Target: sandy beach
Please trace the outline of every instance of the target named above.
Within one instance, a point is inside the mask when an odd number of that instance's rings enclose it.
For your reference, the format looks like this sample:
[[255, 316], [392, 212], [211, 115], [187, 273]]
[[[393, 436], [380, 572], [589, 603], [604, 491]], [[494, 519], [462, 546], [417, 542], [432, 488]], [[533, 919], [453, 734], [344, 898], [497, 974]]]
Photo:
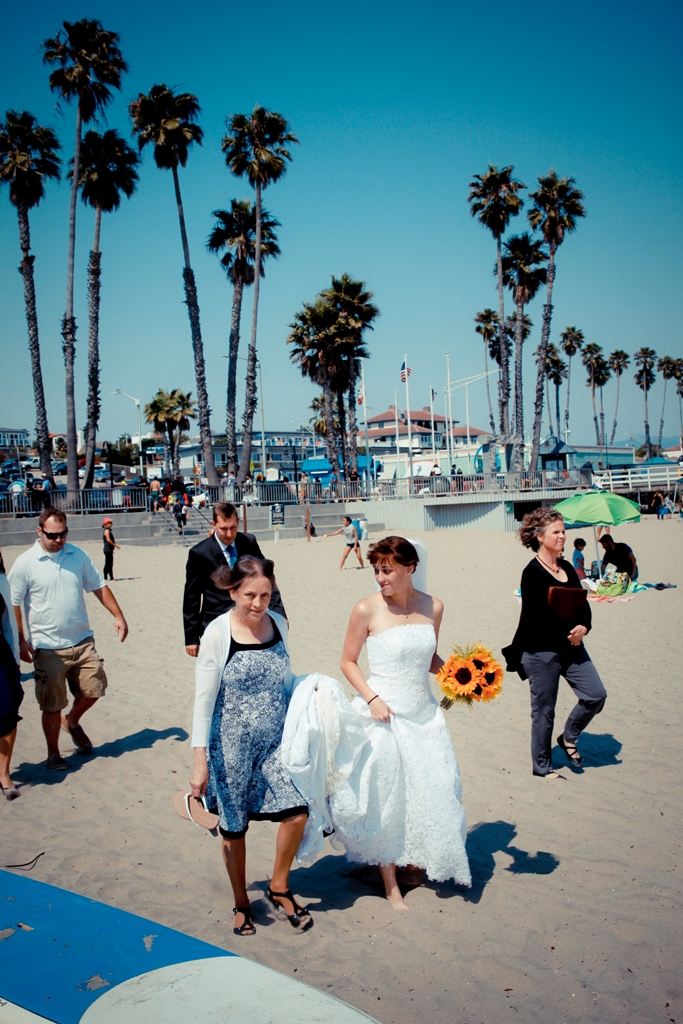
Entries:
[[[413, 913], [397, 915], [381, 897], [373, 870], [354, 867], [329, 847], [313, 866], [292, 871], [292, 889], [314, 910], [315, 928], [302, 936], [271, 914], [265, 899], [277, 825], [253, 823], [248, 834], [248, 870], [258, 929], [255, 937], [239, 938], [232, 933], [232, 899], [217, 839], [179, 819], [172, 809], [173, 793], [186, 787], [191, 759], [189, 740], [194, 664], [184, 653], [181, 613], [186, 548], [125, 546], [116, 554], [114, 591], [130, 624], [130, 636], [123, 646], [114, 640], [111, 618], [92, 597], [87, 600], [98, 648], [106, 663], [110, 690], [83, 722], [96, 747], [88, 759], [61, 743], [73, 771], [49, 775], [32, 680], [28, 682], [12, 769], [22, 797], [11, 804], [0, 800], [0, 861], [4, 866], [25, 862], [44, 851], [31, 875], [153, 919], [258, 961], [352, 1003], [386, 1024], [498, 1024], [502, 1021], [615, 1024], [683, 1021], [681, 926], [681, 640], [683, 613], [683, 523], [646, 521], [613, 531], [637, 552], [641, 582], [677, 582], [678, 589], [640, 594], [630, 602], [593, 605], [593, 628], [586, 645], [608, 689], [608, 702], [579, 743], [586, 770], [574, 773], [556, 746], [553, 755], [565, 779], [549, 783], [530, 774], [528, 684], [507, 675], [502, 697], [490, 705], [450, 709], [447, 719], [462, 772], [474, 888], [426, 884], [406, 896]], [[520, 608], [512, 596], [529, 555], [512, 534], [459, 530], [420, 534], [430, 551], [429, 589], [446, 603], [440, 650], [446, 656], [451, 643], [481, 640], [498, 652], [512, 638]], [[293, 667], [297, 673], [318, 670], [340, 678], [338, 662], [348, 615], [355, 601], [373, 590], [371, 569], [339, 569], [341, 538], [264, 545], [264, 554], [275, 558], [278, 583], [290, 618]], [[563, 682], [558, 705], [556, 734], [574, 700]], [[8, 570], [23, 548], [3, 549]], [[99, 566], [101, 545], [84, 544]]]

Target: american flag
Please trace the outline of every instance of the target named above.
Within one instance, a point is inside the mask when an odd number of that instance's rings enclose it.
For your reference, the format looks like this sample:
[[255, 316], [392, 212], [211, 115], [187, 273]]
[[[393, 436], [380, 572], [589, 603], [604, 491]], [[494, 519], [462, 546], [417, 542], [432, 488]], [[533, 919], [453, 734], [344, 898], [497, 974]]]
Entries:
[[431, 394], [431, 399], [433, 400], [437, 398], [437, 392], [432, 388], [430, 388]]
[[399, 409], [398, 417], [400, 422], [405, 423], [407, 423], [407, 415], [404, 411], [400, 410]]
[[406, 383], [407, 379], [412, 372], [412, 369], [408, 366], [405, 360], [402, 364], [400, 374], [401, 382]]

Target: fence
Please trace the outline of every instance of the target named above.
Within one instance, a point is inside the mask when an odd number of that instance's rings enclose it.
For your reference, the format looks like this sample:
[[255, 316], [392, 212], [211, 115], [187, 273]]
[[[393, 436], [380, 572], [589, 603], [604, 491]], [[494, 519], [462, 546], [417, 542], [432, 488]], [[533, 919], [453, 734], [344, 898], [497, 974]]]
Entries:
[[631, 469], [606, 471], [595, 475], [594, 482], [600, 488], [612, 491], [623, 490], [632, 492], [657, 490], [663, 488], [671, 490], [683, 475], [683, 467], [673, 463], [669, 466], [661, 465], [642, 467], [635, 466]]
[[71, 514], [97, 514], [105, 512], [114, 512], [141, 511], [147, 509], [147, 494], [144, 488], [115, 487], [72, 490], [53, 489], [47, 494], [39, 490], [22, 493], [6, 493], [0, 495], [0, 515], [10, 515], [15, 517], [38, 516], [46, 505]]

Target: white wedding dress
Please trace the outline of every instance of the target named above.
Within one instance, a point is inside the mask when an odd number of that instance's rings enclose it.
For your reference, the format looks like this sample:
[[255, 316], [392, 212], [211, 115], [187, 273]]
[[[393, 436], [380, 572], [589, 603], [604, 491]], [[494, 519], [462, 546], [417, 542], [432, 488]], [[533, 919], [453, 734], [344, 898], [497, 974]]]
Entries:
[[293, 781], [309, 804], [310, 814], [298, 860], [308, 862], [323, 849], [323, 835], [333, 830], [332, 843], [341, 843], [349, 859], [358, 862], [420, 866], [434, 882], [452, 879], [469, 887], [471, 878], [465, 846], [466, 820], [461, 804], [461, 785], [458, 765], [442, 711], [431, 692], [428, 671], [437, 644], [431, 623], [403, 624], [367, 638], [366, 645], [371, 674], [368, 683], [395, 712], [389, 724], [375, 721], [366, 702], [357, 696], [350, 705], [338, 680], [313, 674], [296, 680], [287, 715], [281, 748], [283, 761]]

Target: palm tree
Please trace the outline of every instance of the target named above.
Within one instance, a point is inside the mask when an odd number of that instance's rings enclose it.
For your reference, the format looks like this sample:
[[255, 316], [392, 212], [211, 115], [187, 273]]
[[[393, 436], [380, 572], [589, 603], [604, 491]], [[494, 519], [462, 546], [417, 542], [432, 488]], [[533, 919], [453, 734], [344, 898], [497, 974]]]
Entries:
[[[240, 338], [241, 311], [244, 286], [253, 285], [256, 223], [256, 208], [247, 200], [232, 200], [230, 210], [217, 210], [213, 212], [216, 222], [207, 242], [208, 251], [215, 253], [226, 250], [220, 261], [233, 286], [233, 296], [229, 342], [226, 414], [226, 439], [228, 470], [231, 474], [237, 472], [236, 412], [236, 377]], [[265, 276], [264, 259], [269, 256], [278, 257], [280, 253], [275, 228], [281, 225], [263, 208], [262, 213], [261, 277]]]
[[[523, 470], [523, 450], [524, 440], [523, 417], [523, 339], [524, 307], [532, 301], [541, 286], [547, 279], [547, 270], [543, 265], [548, 259], [541, 242], [534, 239], [526, 232], [518, 236], [512, 236], [504, 245], [504, 253], [502, 258], [503, 274], [503, 283], [511, 290], [516, 307], [515, 334], [514, 436], [515, 442], [513, 457], [513, 468]], [[533, 460], [530, 464], [531, 469], [536, 468]]]
[[675, 358], [674, 363], [675, 367], [673, 377], [677, 381], [676, 391], [679, 401], [679, 423], [680, 427], [679, 438], [679, 444], [683, 450], [683, 358]]
[[492, 436], [495, 436], [496, 431], [491, 399], [488, 372], [488, 355], [491, 344], [498, 332], [498, 314], [490, 308], [486, 308], [475, 316], [474, 320], [476, 325], [475, 330], [482, 338], [484, 350], [484, 367], [487, 398]]
[[609, 364], [601, 355], [596, 361], [594, 373], [594, 378], [595, 386], [599, 389], [600, 399], [600, 445], [606, 448], [606, 437], [603, 394], [603, 389], [605, 385], [609, 380], [611, 376], [611, 372]]
[[666, 396], [667, 392], [667, 384], [670, 379], [676, 379], [677, 363], [675, 359], [667, 355], [658, 359], [657, 371], [662, 374], [664, 382], [663, 397], [658, 437], [658, 448], [661, 455], [664, 422]]
[[160, 388], [151, 402], [146, 405], [144, 410], [146, 422], [153, 424], [155, 431], [161, 435], [164, 449], [164, 474], [167, 478], [171, 472], [171, 454], [173, 437], [171, 419], [171, 398], [170, 393]]
[[178, 171], [179, 166], [185, 167], [191, 145], [202, 143], [203, 131], [196, 122], [200, 109], [197, 97], [190, 93], [178, 93], [163, 84], [155, 84], [148, 94], [140, 93], [137, 99], [130, 103], [129, 112], [133, 122], [133, 134], [138, 136], [139, 151], [149, 144], [154, 145], [154, 159], [158, 168], [172, 171], [184, 258], [183, 280], [191, 331], [197, 392], [198, 416], [203, 460], [209, 485], [217, 485], [218, 481], [212, 444], [208, 395], [198, 299], [194, 273], [192, 269]]
[[550, 383], [554, 384], [555, 388], [555, 399], [556, 421], [557, 430], [555, 436], [560, 438], [560, 389], [563, 382], [567, 378], [568, 372], [568, 368], [567, 364], [561, 357], [556, 347], [551, 343], [546, 348], [548, 359], [547, 378]]
[[[339, 279], [331, 275], [331, 286], [320, 295], [337, 313], [337, 323], [334, 332], [339, 350], [339, 356], [345, 367], [344, 391], [348, 394], [348, 406], [350, 443], [347, 447], [349, 465], [344, 465], [348, 473], [349, 467], [357, 472], [358, 464], [356, 408], [356, 386], [360, 371], [360, 360], [370, 358], [363, 337], [365, 331], [374, 329], [373, 322], [379, 315], [379, 309], [372, 301], [373, 293], [367, 289], [363, 281], [353, 279], [345, 273]], [[338, 386], [342, 385], [341, 374]]]
[[644, 419], [646, 459], [650, 459], [652, 455], [652, 449], [649, 426], [648, 400], [647, 396], [656, 379], [656, 374], [654, 370], [657, 357], [653, 349], [646, 347], [641, 347], [634, 355], [634, 361], [638, 369], [635, 375], [635, 383], [642, 389], [644, 397]]
[[323, 409], [326, 428], [325, 433], [327, 457], [335, 473], [339, 474], [339, 464], [336, 441], [336, 437], [339, 426], [335, 426], [335, 412], [333, 402], [333, 386], [336, 367], [336, 344], [333, 333], [337, 320], [336, 311], [319, 296], [314, 303], [304, 303], [302, 310], [295, 314], [293, 323], [289, 325], [290, 332], [286, 340], [291, 345], [290, 358], [299, 368], [303, 376], [307, 377], [323, 389]]
[[8, 183], [10, 201], [17, 209], [20, 245], [22, 252], [22, 260], [19, 268], [23, 281], [36, 414], [36, 434], [41, 470], [53, 481], [51, 452], [42, 373], [34, 278], [34, 257], [31, 253], [29, 210], [38, 206], [44, 196], [46, 181], [60, 179], [60, 159], [56, 151], [61, 147], [53, 130], [39, 125], [33, 115], [26, 111], [19, 113], [9, 109], [0, 125], [0, 183]]
[[596, 444], [600, 447], [601, 439], [595, 398], [596, 382], [596, 372], [599, 366], [599, 362], [602, 358], [602, 347], [594, 343], [584, 344], [582, 352], [582, 361], [583, 365], [588, 371], [587, 385], [591, 390], [594, 423], [596, 436]]
[[118, 44], [120, 39], [117, 33], [105, 30], [99, 20], [82, 19], [76, 22], [64, 21], [56, 36], [45, 40], [42, 45], [44, 63], [56, 66], [49, 78], [50, 88], [69, 104], [74, 98], [77, 102], [69, 224], [69, 237], [66, 308], [62, 324], [63, 344], [66, 372], [67, 466], [67, 486], [69, 490], [78, 490], [78, 463], [74, 376], [76, 325], [74, 314], [74, 271], [76, 228], [76, 204], [80, 175], [80, 155], [82, 127], [102, 112], [112, 98], [112, 89], [121, 89], [121, 78], [127, 67]]
[[[324, 394], [322, 393], [314, 398], [308, 408], [315, 414], [308, 420], [313, 428], [315, 433], [325, 438], [327, 431], [327, 424], [324, 413], [325, 403]], [[334, 432], [338, 431], [339, 427], [338, 419], [334, 418], [333, 421]]]
[[229, 131], [222, 140], [222, 148], [226, 155], [226, 165], [237, 178], [246, 175], [255, 191], [256, 207], [256, 231], [254, 257], [254, 285], [251, 333], [247, 362], [247, 374], [243, 431], [243, 445], [237, 483], [242, 483], [248, 473], [251, 457], [253, 418], [256, 407], [256, 352], [258, 309], [262, 251], [262, 191], [286, 173], [286, 162], [292, 159], [288, 145], [298, 142], [284, 116], [256, 105], [251, 115], [236, 114], [226, 120]]
[[550, 334], [553, 288], [556, 268], [555, 264], [557, 248], [563, 243], [566, 235], [576, 229], [578, 219], [585, 216], [583, 202], [584, 194], [575, 187], [575, 181], [572, 177], [559, 178], [553, 168], [545, 177], [538, 177], [538, 191], [529, 194], [533, 204], [528, 213], [528, 220], [533, 229], [540, 230], [549, 250], [546, 303], [543, 308], [540, 349], [541, 353], [537, 375], [530, 469], [536, 469], [540, 441], [543, 400], [543, 365]]
[[[166, 422], [169, 427], [169, 433], [171, 435], [173, 468], [174, 477], [180, 475], [180, 446], [183, 432], [190, 429], [190, 419], [197, 419], [196, 405], [191, 399], [191, 392], [185, 393], [175, 388], [169, 395], [168, 408], [166, 415]], [[171, 423], [175, 430], [170, 427]]]
[[628, 368], [630, 361], [630, 357], [625, 351], [617, 349], [609, 356], [607, 361], [610, 369], [616, 379], [616, 392], [615, 409], [610, 441], [610, 445], [614, 445], [617, 423], [617, 417], [619, 404], [620, 384], [620, 378], [624, 371]]
[[[545, 362], [545, 379], [546, 401], [548, 416], [548, 437], [555, 436], [555, 426], [553, 422], [551, 398], [550, 393], [550, 380], [552, 369], [552, 362], [555, 357], [559, 357], [559, 353], [552, 342], [546, 347]], [[533, 354], [538, 365], [541, 357], [541, 349], [540, 344]]]
[[564, 416], [565, 430], [565, 442], [568, 442], [569, 428], [569, 413], [571, 370], [571, 359], [581, 350], [584, 343], [584, 336], [581, 330], [572, 326], [568, 326], [560, 336], [560, 348], [567, 357], [567, 386], [565, 412]]
[[136, 168], [138, 156], [116, 130], [110, 129], [101, 134], [92, 130], [86, 133], [81, 143], [79, 183], [83, 202], [95, 209], [95, 223], [93, 247], [89, 255], [88, 283], [89, 340], [88, 353], [88, 385], [85, 474], [83, 488], [92, 488], [94, 471], [97, 429], [100, 411], [99, 392], [99, 321], [101, 262], [100, 239], [102, 212], [111, 212], [119, 207], [122, 194], [129, 198], [134, 194], [138, 179]]
[[[519, 192], [525, 185], [513, 177], [514, 168], [510, 165], [502, 168], [489, 164], [487, 172], [482, 175], [475, 175], [470, 183], [468, 199], [471, 215], [478, 218], [479, 222], [491, 232], [496, 242], [499, 310], [498, 315], [500, 324], [505, 324], [502, 255], [502, 237], [512, 217], [518, 215], [524, 204]], [[510, 433], [509, 420], [509, 401], [510, 393], [508, 353], [505, 346], [501, 351], [501, 381], [499, 398], [500, 440], [506, 442]]]

